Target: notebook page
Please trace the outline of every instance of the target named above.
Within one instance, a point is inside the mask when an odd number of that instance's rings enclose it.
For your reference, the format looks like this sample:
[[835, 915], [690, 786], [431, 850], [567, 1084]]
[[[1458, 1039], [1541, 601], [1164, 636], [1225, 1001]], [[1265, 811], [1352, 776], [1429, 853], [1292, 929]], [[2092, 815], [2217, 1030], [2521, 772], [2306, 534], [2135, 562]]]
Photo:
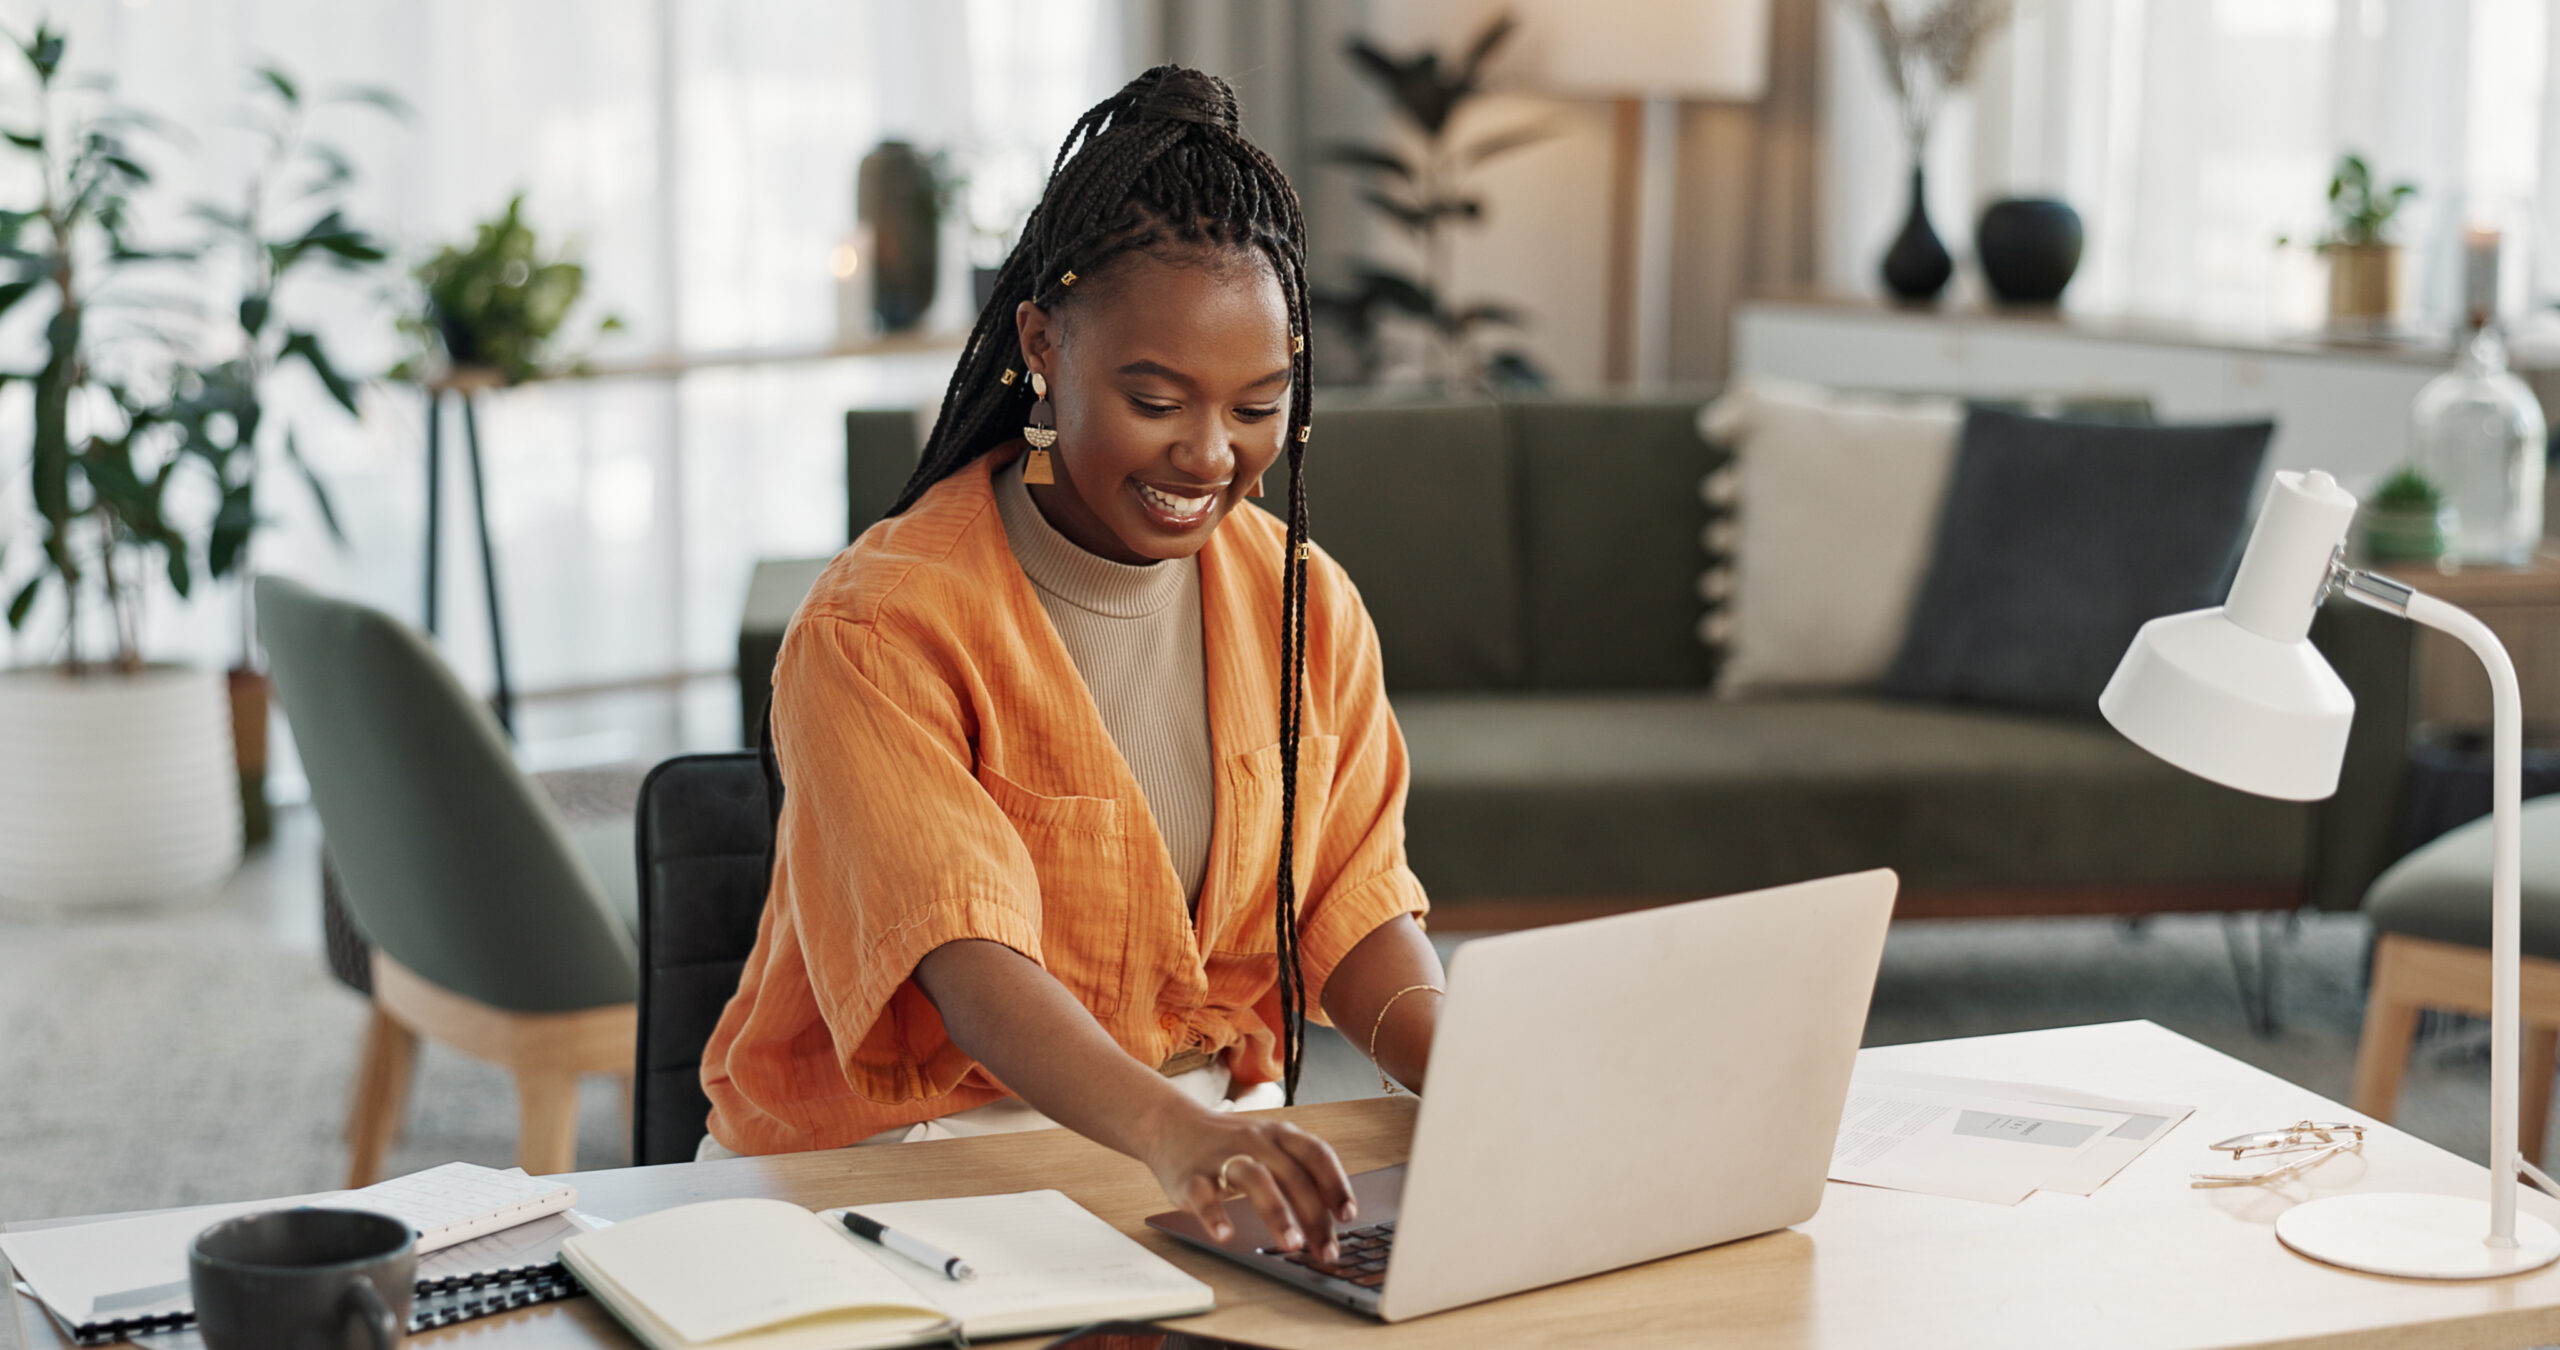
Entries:
[[843, 1230], [838, 1208], [820, 1215], [850, 1242], [874, 1255], [879, 1264], [949, 1311], [972, 1337], [998, 1337], [1116, 1318], [1139, 1320], [1204, 1312], [1214, 1307], [1213, 1291], [1056, 1190], [855, 1206], [862, 1214], [963, 1258], [978, 1272], [974, 1280], [958, 1282]]
[[[634, 1329], [671, 1332], [678, 1343], [700, 1344], [825, 1315], [882, 1309], [881, 1341], [943, 1322], [946, 1314], [848, 1242], [834, 1240], [806, 1209], [776, 1199], [733, 1199], [682, 1206], [572, 1237], [564, 1245], [564, 1254], [581, 1277], [600, 1276], [608, 1303], [620, 1313], [626, 1304], [641, 1307], [658, 1326]], [[833, 1344], [854, 1345], [856, 1338], [839, 1330]]]
[[500, 1170], [457, 1161], [346, 1193], [340, 1203], [382, 1212], [409, 1224], [419, 1234], [418, 1250], [423, 1254], [568, 1209], [576, 1200], [576, 1189], [552, 1180], [528, 1176], [519, 1169]]

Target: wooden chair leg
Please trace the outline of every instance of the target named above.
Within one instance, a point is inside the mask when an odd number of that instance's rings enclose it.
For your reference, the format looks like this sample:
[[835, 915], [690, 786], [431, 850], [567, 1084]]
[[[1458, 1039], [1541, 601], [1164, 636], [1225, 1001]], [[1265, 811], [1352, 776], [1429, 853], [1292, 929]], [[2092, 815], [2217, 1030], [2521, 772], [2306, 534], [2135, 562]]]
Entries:
[[2551, 1116], [2555, 1079], [2560, 1077], [2560, 1025], [2528, 1024], [2525, 1028], [2521, 1050], [2519, 1131], [2521, 1153], [2528, 1161], [2541, 1165]]
[[372, 1010], [363, 1043], [348, 1127], [350, 1154], [347, 1187], [354, 1190], [379, 1180], [383, 1160], [398, 1135], [409, 1087], [413, 1076], [418, 1039], [416, 1033], [377, 1004]]
[[627, 1157], [626, 1162], [636, 1164], [639, 1160], [631, 1151], [636, 1138], [635, 1127], [635, 1077], [628, 1072], [618, 1076], [619, 1096], [623, 1129], [622, 1134]]
[[2354, 1073], [2350, 1104], [2359, 1112], [2380, 1121], [2389, 1122], [2395, 1113], [2421, 1008], [2398, 983], [2397, 938], [2386, 934], [2377, 943], [2372, 978]]
[[519, 1164], [528, 1174], [543, 1175], [576, 1170], [577, 1078], [572, 1072], [520, 1066], [514, 1071], [520, 1104]]

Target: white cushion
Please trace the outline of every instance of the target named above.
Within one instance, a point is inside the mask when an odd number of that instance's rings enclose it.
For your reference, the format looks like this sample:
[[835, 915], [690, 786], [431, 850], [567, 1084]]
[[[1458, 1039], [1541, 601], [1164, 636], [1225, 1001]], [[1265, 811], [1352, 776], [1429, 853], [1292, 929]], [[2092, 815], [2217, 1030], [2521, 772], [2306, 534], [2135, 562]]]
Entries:
[[1880, 683], [1902, 643], [1913, 601], [1934, 548], [1936, 523], [1964, 417], [1954, 399], [1844, 395], [1815, 387], [1754, 377], [1744, 379], [1701, 412], [1701, 434], [1733, 448], [1739, 468], [1730, 624], [1721, 626], [1730, 645], [1718, 684], [1722, 692], [1859, 688]]

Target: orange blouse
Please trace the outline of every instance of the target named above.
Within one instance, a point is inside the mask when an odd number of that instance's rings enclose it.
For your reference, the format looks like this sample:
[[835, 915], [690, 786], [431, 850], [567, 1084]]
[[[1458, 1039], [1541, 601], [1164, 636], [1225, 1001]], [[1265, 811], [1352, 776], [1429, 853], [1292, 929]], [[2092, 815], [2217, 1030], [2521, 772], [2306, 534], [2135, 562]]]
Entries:
[[[1231, 512], [1199, 555], [1215, 802], [1209, 865], [1194, 919], [1140, 789], [1008, 546], [992, 493], [990, 454], [934, 486], [908, 512], [871, 528], [827, 569], [793, 618], [774, 677], [774, 737], [786, 785], [770, 893], [753, 951], [702, 1060], [711, 1136], [741, 1154], [842, 1147], [886, 1129], [985, 1105], [1006, 1092], [955, 1045], [911, 975], [924, 954], [955, 939], [993, 939], [1036, 961], [1071, 991], [1129, 1054], [1152, 1066], [1186, 1050], [1221, 1052], [1242, 1084], [1278, 1078], [1279, 1003], [1273, 917], [1281, 784], [1278, 740], [1281, 522], [1250, 504]], [[1348, 577], [1319, 551], [1309, 569], [1306, 680], [1297, 801], [1300, 959], [1312, 1003], [1348, 951], [1383, 922], [1428, 908], [1403, 852], [1406, 751], [1383, 692], [1377, 636]]]

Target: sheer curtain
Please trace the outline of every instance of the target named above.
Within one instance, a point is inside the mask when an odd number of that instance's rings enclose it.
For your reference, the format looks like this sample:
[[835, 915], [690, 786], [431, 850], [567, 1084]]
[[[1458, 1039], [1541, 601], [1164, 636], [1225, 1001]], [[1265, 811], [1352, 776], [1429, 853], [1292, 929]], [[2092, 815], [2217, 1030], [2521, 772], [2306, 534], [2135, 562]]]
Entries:
[[[1126, 76], [1120, 0], [542, 0], [0, 0], [0, 21], [22, 34], [43, 14], [69, 33], [71, 65], [183, 129], [182, 143], [153, 148], [152, 228], [181, 233], [180, 205], [234, 181], [252, 150], [233, 126], [257, 64], [278, 61], [314, 90], [362, 83], [394, 90], [414, 111], [405, 122], [337, 106], [318, 115], [363, 178], [353, 213], [401, 244], [405, 262], [468, 231], [518, 191], [546, 244], [575, 246], [589, 276], [578, 331], [610, 312], [628, 327], [591, 345], [601, 358], [828, 344], [836, 324], [828, 252], [853, 223], [855, 166], [881, 139], [905, 138], [971, 173], [964, 201], [988, 248], [1001, 250], [1073, 116]], [[481, 425], [510, 673], [519, 691], [690, 688], [692, 706], [633, 752], [733, 735], [734, 703], [725, 682], [748, 571], [757, 557], [829, 553], [842, 541], [841, 412], [852, 406], [926, 406], [938, 400], [950, 358], [926, 355], [540, 383], [485, 399]], [[421, 606], [424, 407], [414, 389], [375, 384], [352, 420], [288, 376], [285, 412], [330, 488], [350, 539], [333, 544], [287, 473], [274, 473], [258, 563], [417, 620]], [[467, 682], [486, 686], [490, 660], [457, 433], [448, 418], [442, 645]], [[285, 297], [287, 322], [319, 328], [351, 371], [381, 371], [401, 354], [385, 295], [323, 283]], [[228, 662], [236, 644], [232, 599], [154, 602], [149, 646], [161, 658]], [[28, 536], [23, 407], [0, 395], [0, 532], [15, 563]], [[955, 331], [970, 322], [968, 230], [953, 221], [932, 328]], [[547, 710], [539, 696], [526, 714], [528, 740], [629, 722], [607, 697]], [[32, 324], [0, 328], [0, 362], [14, 368], [33, 348]], [[42, 614], [9, 651], [15, 662], [46, 659]], [[24, 106], [24, 81], [0, 76], [0, 110]]]
[[[1961, 257], [1981, 205], [2000, 195], [2057, 195], [2074, 205], [2088, 226], [2088, 252], [2066, 301], [2074, 310], [2162, 317], [2222, 327], [2281, 331], [2316, 326], [2324, 311], [2323, 268], [2308, 246], [2325, 230], [2327, 181], [2341, 152], [2364, 153], [2382, 182], [2417, 185], [2396, 234], [2406, 247], [2405, 318], [2419, 327], [2450, 323], [2459, 302], [2459, 237], [2466, 224], [2504, 231], [2509, 315], [2522, 316], [2529, 296], [2560, 294], [2560, 171], [2546, 71], [2552, 60], [2551, 0], [2021, 0], [2013, 25], [1985, 51], [1974, 84], [1931, 143], [1932, 219]], [[1876, 261], [1900, 223], [1899, 170], [1873, 45], [1844, 6], [1834, 6], [1832, 212], [1824, 272], [1832, 284], [1870, 289]]]

